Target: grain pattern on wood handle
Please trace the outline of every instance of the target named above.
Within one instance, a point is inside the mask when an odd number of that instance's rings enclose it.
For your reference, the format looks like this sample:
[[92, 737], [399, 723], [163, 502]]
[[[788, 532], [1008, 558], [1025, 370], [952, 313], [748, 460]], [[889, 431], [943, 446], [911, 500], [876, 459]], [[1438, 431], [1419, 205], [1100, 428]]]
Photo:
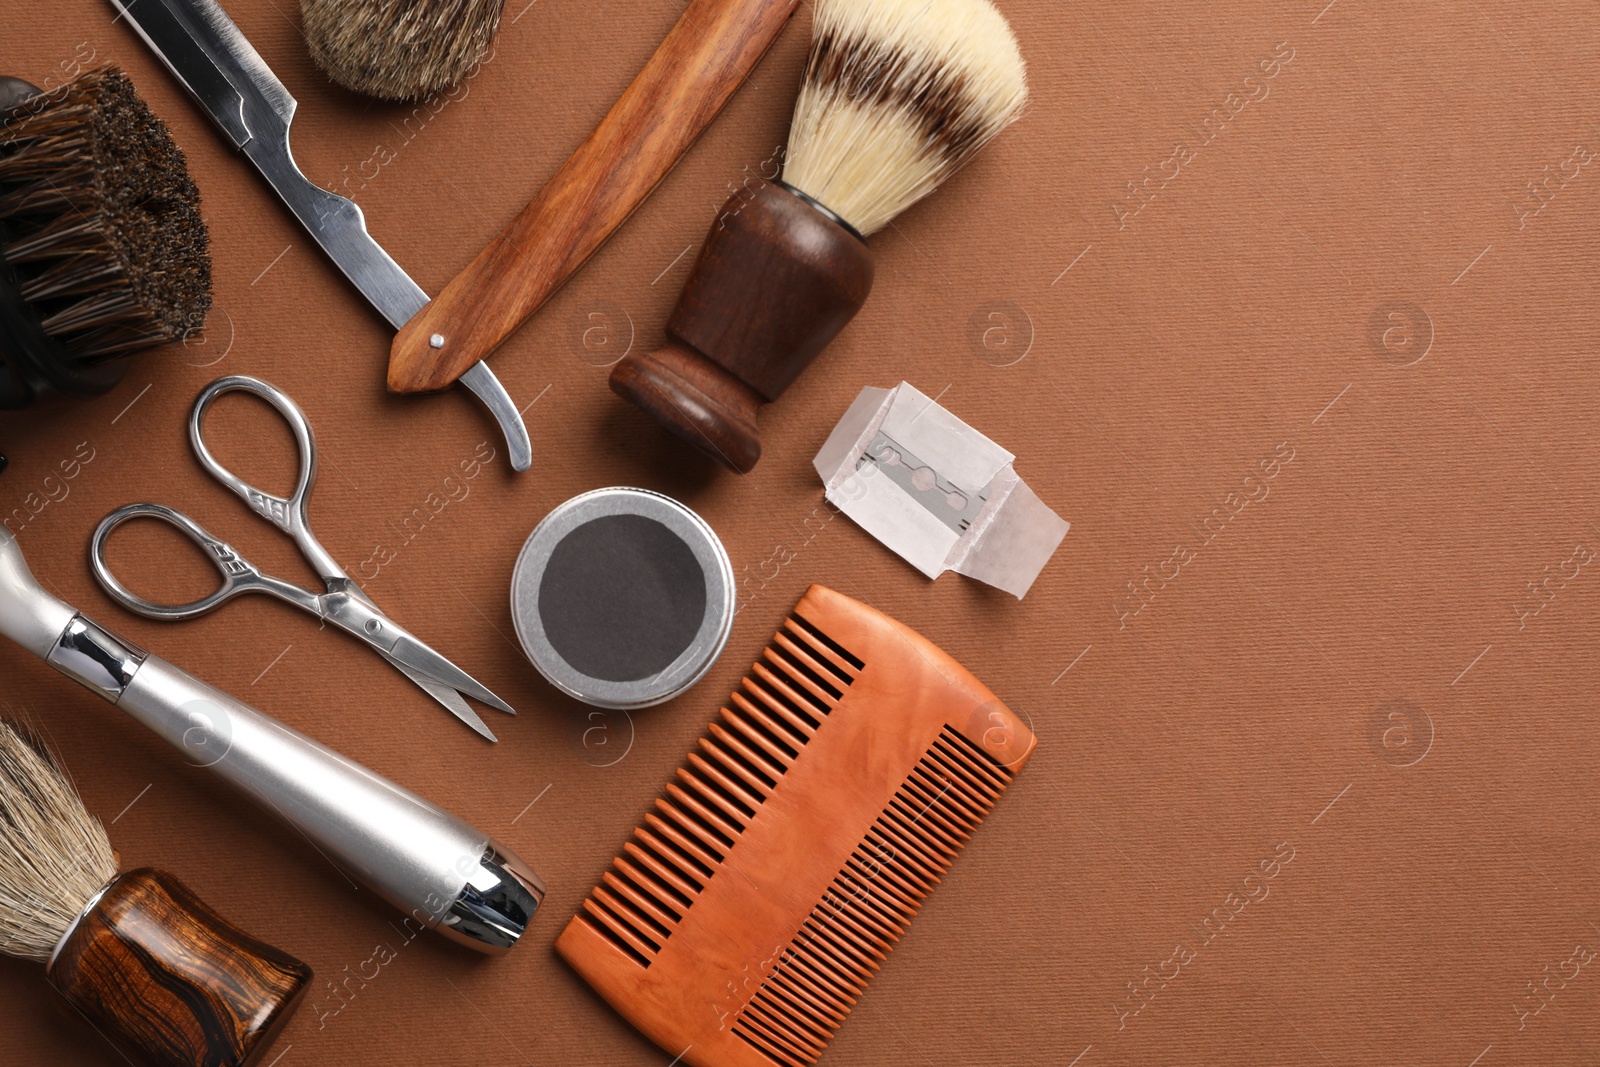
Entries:
[[874, 276], [874, 257], [861, 236], [780, 183], [768, 183], [752, 194], [738, 192], [724, 205], [702, 249], [665, 331], [668, 343], [658, 352], [627, 354], [610, 372], [611, 389], [649, 413], [665, 428], [737, 473], [749, 473], [762, 452], [756, 419], [760, 405], [775, 400], [859, 311], [870, 293]]
[[124, 874], [110, 886], [69, 935], [48, 974], [51, 984], [125, 1054], [161, 1067], [242, 1067], [258, 1063], [291, 1016], [312, 980], [312, 970], [303, 963], [244, 934], [219, 917], [171, 875], [146, 868]]
[[[532, 314], [592, 255], [650, 194], [730, 98], [774, 40], [796, 7], [799, 0], [693, 0], [657, 51], [598, 126], [561, 169], [510, 224], [454, 280], [395, 336], [387, 383], [397, 393], [440, 391], [493, 351]], [[445, 338], [442, 348], [431, 346], [435, 334]]]

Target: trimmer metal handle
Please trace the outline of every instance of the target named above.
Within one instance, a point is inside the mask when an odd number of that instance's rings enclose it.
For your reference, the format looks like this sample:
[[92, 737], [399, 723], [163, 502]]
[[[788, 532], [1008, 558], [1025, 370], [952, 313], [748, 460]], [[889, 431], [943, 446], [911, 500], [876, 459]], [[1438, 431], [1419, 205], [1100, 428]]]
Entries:
[[306, 837], [326, 858], [410, 916], [419, 928], [433, 928], [479, 951], [498, 954], [516, 943], [543, 898], [544, 885], [521, 859], [464, 820], [157, 657], [147, 654], [82, 616], [37, 585], [12, 535], [0, 530], [0, 631], [155, 732], [192, 762], [231, 783]]

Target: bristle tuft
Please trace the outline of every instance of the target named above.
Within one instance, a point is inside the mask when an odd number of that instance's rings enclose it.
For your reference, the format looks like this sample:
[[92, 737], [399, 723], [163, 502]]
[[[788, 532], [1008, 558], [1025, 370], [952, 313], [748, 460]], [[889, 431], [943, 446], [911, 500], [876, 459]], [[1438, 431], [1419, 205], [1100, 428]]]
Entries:
[[303, 27], [314, 60], [335, 82], [350, 90], [383, 99], [401, 101], [422, 98], [460, 83], [484, 57], [497, 30], [503, 10], [503, 0], [302, 0]]
[[816, 0], [813, 41], [790, 134], [784, 180], [841, 216], [863, 234], [873, 233], [942, 184], [1020, 115], [1027, 96], [1026, 69], [1010, 26], [989, 0]]
[[211, 272], [207, 232], [200, 213], [198, 190], [189, 176], [184, 155], [121, 71], [108, 68], [90, 71], [55, 90], [0, 113], [0, 250], [45, 329], [75, 359], [87, 365], [173, 340], [202, 325], [211, 303]]
[[65, 775], [46, 750], [11, 723], [0, 719], [0, 953], [46, 963], [58, 943], [95, 894], [116, 876], [116, 862], [103, 825], [89, 814]]

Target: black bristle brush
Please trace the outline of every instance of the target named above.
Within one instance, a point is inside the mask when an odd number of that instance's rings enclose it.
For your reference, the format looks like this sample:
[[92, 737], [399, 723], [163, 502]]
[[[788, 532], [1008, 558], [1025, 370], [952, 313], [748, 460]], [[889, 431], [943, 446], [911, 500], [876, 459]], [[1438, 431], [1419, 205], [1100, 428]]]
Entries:
[[0, 79], [0, 408], [21, 408], [50, 393], [84, 398], [108, 391], [123, 375], [126, 358], [140, 350], [176, 340], [203, 324], [211, 303], [211, 268], [198, 191], [189, 175], [184, 155], [121, 70], [92, 69], [46, 94], [17, 79]]

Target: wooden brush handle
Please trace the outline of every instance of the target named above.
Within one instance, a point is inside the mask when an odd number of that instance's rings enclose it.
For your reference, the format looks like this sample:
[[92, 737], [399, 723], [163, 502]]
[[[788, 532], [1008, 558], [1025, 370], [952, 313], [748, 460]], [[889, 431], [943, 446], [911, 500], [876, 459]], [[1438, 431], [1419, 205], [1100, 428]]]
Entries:
[[309, 966], [239, 931], [213, 912], [171, 875], [150, 868], [122, 874], [105, 892], [68, 937], [47, 975], [52, 985], [124, 1054], [157, 1067], [239, 1067], [259, 1063], [312, 982]]
[[[442, 390], [480, 360], [490, 355], [588, 259], [652, 192], [738, 88], [787, 22], [799, 0], [693, 0], [651, 59], [588, 138], [516, 218], [395, 337], [387, 380], [391, 391], [409, 393]], [[432, 347], [435, 336], [443, 338], [442, 347]]]
[[779, 183], [768, 183], [752, 195], [737, 192], [721, 210], [666, 328], [668, 344], [657, 352], [626, 357], [611, 371], [610, 386], [680, 437], [737, 473], [747, 473], [758, 461], [761, 447], [755, 419], [760, 406], [777, 398], [862, 307], [872, 287], [874, 262], [865, 240], [835, 218]]

